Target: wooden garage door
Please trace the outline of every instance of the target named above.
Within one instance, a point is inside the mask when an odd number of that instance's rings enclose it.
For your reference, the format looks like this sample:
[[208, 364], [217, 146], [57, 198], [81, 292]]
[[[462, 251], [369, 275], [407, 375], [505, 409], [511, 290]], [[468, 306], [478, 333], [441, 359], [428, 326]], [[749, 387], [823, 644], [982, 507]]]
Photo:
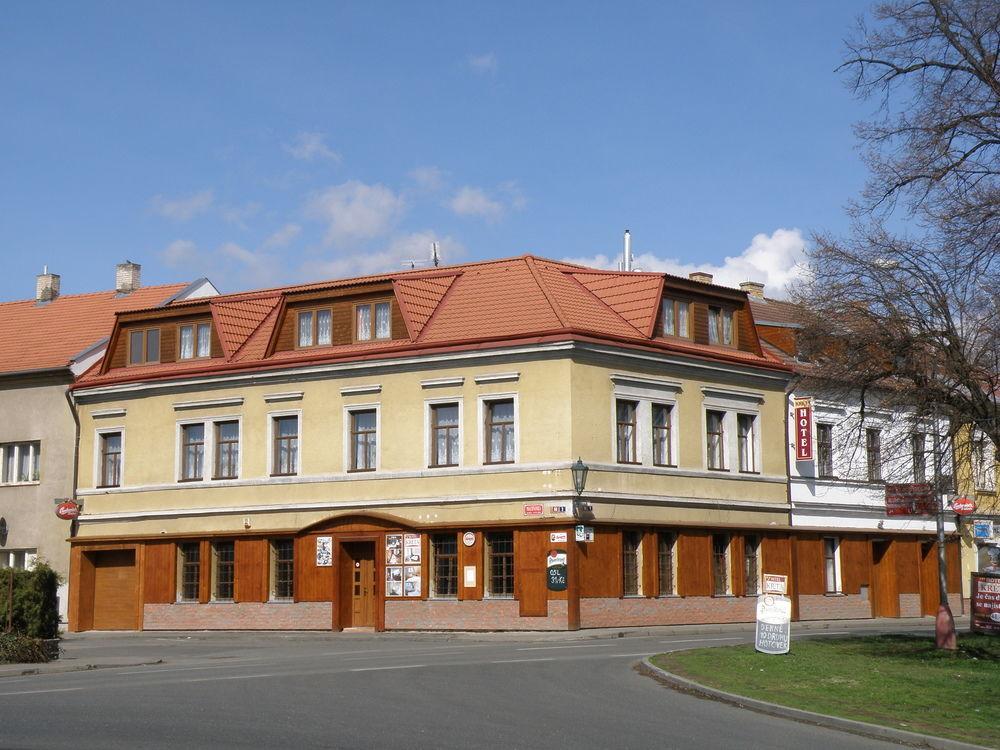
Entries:
[[94, 566], [94, 595], [93, 626], [94, 630], [137, 630], [137, 607], [138, 601], [137, 578], [134, 550], [116, 550], [92, 553]]

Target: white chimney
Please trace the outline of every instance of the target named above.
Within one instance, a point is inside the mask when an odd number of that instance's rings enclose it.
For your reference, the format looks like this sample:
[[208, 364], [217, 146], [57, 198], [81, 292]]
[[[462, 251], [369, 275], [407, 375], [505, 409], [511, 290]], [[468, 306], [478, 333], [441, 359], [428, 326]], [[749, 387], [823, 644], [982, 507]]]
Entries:
[[746, 281], [739, 284], [740, 289], [745, 292], [751, 297], [755, 299], [764, 299], [764, 292], [765, 286], [763, 283], [752, 281]]
[[140, 288], [140, 281], [141, 265], [127, 260], [124, 262], [116, 265], [115, 282], [115, 288], [117, 293], [122, 294], [129, 294]]
[[48, 273], [47, 265], [43, 267], [43, 273], [36, 276], [36, 302], [49, 302], [54, 300], [59, 296], [60, 290], [60, 275]]
[[713, 283], [713, 275], [709, 273], [703, 272], [693, 272], [689, 274], [689, 279], [695, 281], [702, 283], [709, 284]]
[[624, 232], [623, 260], [621, 266], [621, 270], [629, 272], [633, 271], [633, 259], [632, 252], [630, 231], [627, 228]]

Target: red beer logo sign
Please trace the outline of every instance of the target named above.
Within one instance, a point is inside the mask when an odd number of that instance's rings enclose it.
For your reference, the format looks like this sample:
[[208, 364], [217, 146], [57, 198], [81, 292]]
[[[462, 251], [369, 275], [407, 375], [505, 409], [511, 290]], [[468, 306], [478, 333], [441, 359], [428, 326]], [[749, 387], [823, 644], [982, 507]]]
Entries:
[[977, 507], [975, 502], [971, 499], [967, 497], [958, 497], [952, 503], [952, 510], [959, 515], [968, 515], [974, 513]]
[[72, 520], [77, 518], [80, 513], [80, 507], [76, 502], [68, 500], [61, 503], [57, 506], [55, 511], [57, 516], [61, 519], [66, 520]]
[[813, 406], [811, 398], [795, 398], [794, 405], [796, 461], [810, 461], [814, 459], [812, 426], [813, 420]]

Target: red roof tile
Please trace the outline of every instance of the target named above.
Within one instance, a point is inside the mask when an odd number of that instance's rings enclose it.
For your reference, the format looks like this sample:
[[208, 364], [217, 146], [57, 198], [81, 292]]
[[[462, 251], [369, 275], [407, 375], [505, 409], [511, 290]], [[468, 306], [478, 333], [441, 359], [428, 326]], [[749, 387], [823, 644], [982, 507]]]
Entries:
[[15, 301], [0, 304], [0, 374], [68, 367], [73, 357], [96, 344], [109, 335], [117, 312], [132, 309], [161, 305], [186, 287], [185, 283], [143, 287], [127, 295], [121, 295], [113, 291], [61, 296], [48, 303], [38, 303], [34, 300]]
[[[471, 263], [439, 269], [409, 271], [288, 287], [284, 289], [220, 296], [195, 302], [211, 306], [225, 355], [212, 361], [118, 368], [103, 375], [92, 371], [82, 378], [80, 386], [181, 375], [197, 370], [209, 372], [259, 367], [315, 364], [347, 358], [376, 357], [433, 350], [483, 347], [572, 338], [583, 341], [602, 341], [762, 366], [786, 369], [771, 352], [756, 353], [679, 341], [650, 340], [665, 275], [648, 273], [605, 272], [528, 255], [515, 258]], [[299, 293], [377, 283], [391, 282], [407, 328], [408, 338], [267, 353], [285, 300]]]

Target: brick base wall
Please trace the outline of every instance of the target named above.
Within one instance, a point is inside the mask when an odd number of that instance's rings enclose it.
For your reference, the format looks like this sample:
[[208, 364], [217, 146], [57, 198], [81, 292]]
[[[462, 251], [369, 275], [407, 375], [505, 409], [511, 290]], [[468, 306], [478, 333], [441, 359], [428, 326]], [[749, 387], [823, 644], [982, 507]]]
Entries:
[[387, 630], [461, 630], [484, 631], [515, 630], [567, 630], [567, 604], [565, 600], [549, 600], [547, 617], [519, 617], [519, 603], [515, 600], [485, 600], [479, 601], [429, 600], [423, 601], [409, 601], [387, 600], [385, 604], [385, 626]]
[[332, 626], [332, 604], [328, 602], [244, 603], [173, 604], [144, 604], [144, 630], [330, 630]]
[[899, 595], [900, 617], [918, 617], [922, 616], [921, 607], [921, 598], [919, 593], [915, 594], [911, 593], [902, 593]]
[[581, 600], [581, 627], [590, 628], [690, 624], [753, 622], [756, 616], [756, 598], [726, 597], [678, 597], [674, 598], [589, 598]]
[[799, 595], [799, 620], [863, 619], [872, 617], [871, 604], [868, 598], [863, 598], [857, 594], [831, 596], [823, 595]]

